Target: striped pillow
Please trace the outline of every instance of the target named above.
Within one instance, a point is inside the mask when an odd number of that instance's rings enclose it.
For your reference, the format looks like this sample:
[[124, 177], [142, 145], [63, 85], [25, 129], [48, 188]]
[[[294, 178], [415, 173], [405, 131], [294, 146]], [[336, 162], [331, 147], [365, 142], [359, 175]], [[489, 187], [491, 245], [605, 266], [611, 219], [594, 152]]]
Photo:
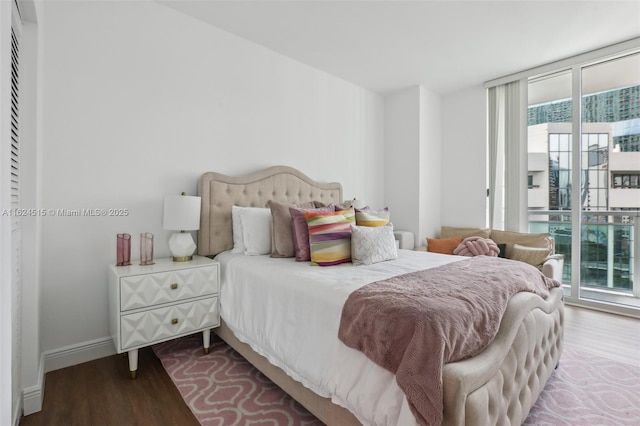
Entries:
[[389, 208], [387, 207], [377, 210], [373, 210], [367, 207], [363, 209], [356, 209], [356, 222], [357, 226], [363, 226], [376, 227], [383, 226], [387, 225], [390, 221], [390, 215]]
[[304, 212], [309, 232], [310, 254], [312, 265], [327, 266], [335, 265], [351, 261], [351, 225], [355, 223], [355, 212], [353, 208], [331, 212]]

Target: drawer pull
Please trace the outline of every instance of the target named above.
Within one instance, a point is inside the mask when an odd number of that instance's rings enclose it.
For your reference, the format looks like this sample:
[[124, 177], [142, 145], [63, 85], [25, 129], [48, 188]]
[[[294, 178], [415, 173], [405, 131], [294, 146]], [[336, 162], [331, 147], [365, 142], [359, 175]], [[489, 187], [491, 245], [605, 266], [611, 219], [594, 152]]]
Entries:
[[178, 320], [179, 319], [175, 318], [171, 320], [171, 324], [173, 325], [178, 324]]
[[172, 283], [170, 287], [172, 290], [176, 290], [178, 288], [178, 284], [176, 283]]

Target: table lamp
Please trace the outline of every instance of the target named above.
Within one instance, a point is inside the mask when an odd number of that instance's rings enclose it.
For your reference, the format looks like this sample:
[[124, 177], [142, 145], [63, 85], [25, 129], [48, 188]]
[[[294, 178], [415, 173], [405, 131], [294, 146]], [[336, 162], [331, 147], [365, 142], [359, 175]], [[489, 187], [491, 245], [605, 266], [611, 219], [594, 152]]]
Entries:
[[201, 201], [201, 197], [195, 196], [187, 196], [183, 191], [182, 195], [166, 195], [164, 201], [164, 210], [163, 227], [168, 230], [181, 231], [172, 234], [169, 240], [169, 246], [174, 262], [188, 261], [192, 260], [192, 256], [196, 249], [196, 245], [189, 231], [199, 230]]

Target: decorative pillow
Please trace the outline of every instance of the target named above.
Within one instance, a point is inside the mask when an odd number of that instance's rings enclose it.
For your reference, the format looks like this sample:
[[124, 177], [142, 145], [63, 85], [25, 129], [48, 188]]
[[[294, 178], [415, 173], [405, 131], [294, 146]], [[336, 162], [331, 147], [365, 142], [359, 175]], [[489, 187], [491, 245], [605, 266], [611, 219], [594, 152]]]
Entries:
[[475, 256], [482, 255], [496, 257], [498, 256], [500, 250], [494, 241], [490, 239], [474, 236], [464, 239], [454, 250], [453, 254], [464, 256]]
[[237, 206], [233, 205], [232, 208], [232, 222], [233, 242], [233, 246], [232, 253], [243, 253], [245, 249], [243, 239], [242, 224], [240, 215], [240, 211], [244, 208]]
[[513, 254], [512, 253], [514, 245], [517, 244], [528, 247], [545, 248], [548, 250], [549, 254], [553, 254], [553, 241], [548, 233], [524, 233], [508, 231], [492, 230], [491, 233], [491, 239], [498, 244], [504, 243], [506, 246], [505, 254], [507, 258], [512, 258]]
[[263, 255], [271, 253], [271, 213], [269, 208], [258, 208], [249, 207], [240, 209], [240, 215], [242, 226], [242, 231], [244, 247], [244, 254], [249, 255]]
[[470, 236], [476, 236], [484, 238], [490, 238], [491, 232], [492, 231], [488, 228], [458, 227], [442, 226], [441, 229], [440, 237], [444, 239], [456, 237], [460, 237], [463, 239]]
[[462, 237], [455, 237], [451, 238], [434, 239], [427, 238], [427, 251], [430, 252], [446, 254], [453, 254], [455, 249], [462, 241]]
[[310, 261], [310, 251], [308, 226], [303, 213], [306, 211], [311, 212], [334, 212], [334, 205], [329, 205], [324, 207], [320, 207], [313, 209], [309, 209], [294, 207], [289, 207], [292, 223], [292, 233], [294, 249], [294, 254], [297, 261]]
[[352, 207], [349, 201], [338, 204], [334, 204], [334, 210], [337, 211], [346, 210]]
[[389, 223], [388, 225], [376, 227], [351, 225], [351, 257], [354, 265], [369, 265], [375, 263], [396, 259], [398, 255], [396, 242], [393, 231], [393, 225]]
[[536, 267], [541, 268], [543, 264], [550, 254], [550, 250], [546, 248], [530, 247], [517, 244], [514, 244], [511, 255], [510, 259], [521, 261], [527, 263]]
[[295, 251], [293, 241], [292, 221], [289, 207], [310, 208], [316, 208], [314, 201], [295, 205], [276, 202], [272, 200], [268, 202], [271, 212], [272, 220], [271, 253], [271, 257], [276, 258], [286, 258], [295, 256]]
[[330, 266], [351, 261], [351, 225], [355, 223], [355, 212], [353, 208], [331, 212], [303, 212], [305, 218], [307, 222], [309, 234], [310, 256], [312, 264], [322, 266]]
[[502, 258], [506, 258], [506, 243], [499, 243], [501, 244], [497, 244], [499, 251], [498, 257]]
[[390, 217], [389, 208], [387, 207], [377, 210], [373, 210], [367, 207], [355, 210], [356, 222], [357, 226], [362, 226], [377, 227], [386, 225], [390, 222]]

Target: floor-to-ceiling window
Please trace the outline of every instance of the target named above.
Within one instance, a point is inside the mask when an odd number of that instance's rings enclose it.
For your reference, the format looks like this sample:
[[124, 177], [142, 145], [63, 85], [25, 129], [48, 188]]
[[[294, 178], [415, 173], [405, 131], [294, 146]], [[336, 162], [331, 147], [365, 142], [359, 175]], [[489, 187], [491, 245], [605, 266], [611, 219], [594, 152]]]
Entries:
[[563, 273], [563, 282], [571, 283], [571, 263], [572, 217], [571, 213], [572, 179], [572, 106], [571, 98], [572, 78], [570, 69], [558, 72], [530, 79], [528, 86], [527, 133], [528, 155], [528, 173], [534, 185], [528, 189], [529, 227], [531, 232], [548, 232], [554, 236], [556, 252], [565, 255], [565, 265]]
[[[640, 286], [638, 262], [638, 229], [640, 225], [640, 189], [624, 186], [616, 189], [612, 183], [620, 173], [640, 174], [640, 152], [637, 145], [640, 135], [640, 52], [595, 63], [581, 68], [582, 149], [583, 153], [582, 170], [582, 185], [585, 189], [587, 199], [582, 203], [583, 229], [585, 235], [581, 247], [581, 270], [580, 297], [593, 300], [639, 306]], [[586, 132], [590, 126], [602, 126], [602, 130], [595, 134]]]
[[555, 72], [528, 78], [528, 189], [529, 227], [532, 232], [549, 232], [555, 237], [557, 253], [565, 254], [564, 284], [566, 297], [578, 302], [607, 304], [612, 310], [617, 306], [640, 308], [640, 52], [630, 52], [618, 56], [570, 66]]

